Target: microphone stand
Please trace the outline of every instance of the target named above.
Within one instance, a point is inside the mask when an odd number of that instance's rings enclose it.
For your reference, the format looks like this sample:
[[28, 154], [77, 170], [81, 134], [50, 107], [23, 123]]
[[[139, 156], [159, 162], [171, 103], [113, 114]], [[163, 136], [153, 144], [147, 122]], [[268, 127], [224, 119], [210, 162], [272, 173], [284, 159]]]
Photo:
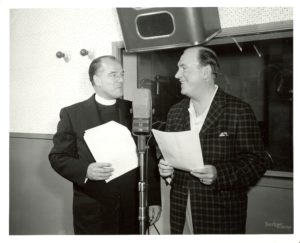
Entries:
[[147, 160], [145, 160], [145, 155], [146, 151], [148, 148], [146, 145], [146, 136], [144, 135], [138, 135], [138, 159], [140, 167], [140, 180], [138, 185], [139, 195], [139, 223], [140, 221], [139, 227], [139, 231], [142, 235], [146, 233], [146, 223], [148, 218], [147, 215], [147, 211], [146, 211], [148, 204], [148, 180], [147, 169], [148, 165], [147, 164]]
[[[146, 144], [146, 137], [151, 136], [152, 118], [152, 114], [153, 112], [152, 107], [151, 90], [141, 88], [143, 89], [136, 89], [140, 92], [135, 93], [133, 100], [133, 113], [132, 130], [132, 134], [137, 137], [138, 162], [140, 167], [140, 180], [138, 184], [139, 196], [139, 217], [138, 215], [139, 223], [139, 231], [142, 235], [146, 233], [146, 223], [148, 223], [148, 216], [147, 212], [148, 202], [148, 163], [147, 158], [145, 154], [147, 155], [148, 146]], [[134, 113], [136, 107], [136, 118]], [[145, 112], [141, 112], [141, 110], [145, 109]], [[149, 108], [149, 114], [147, 113]]]

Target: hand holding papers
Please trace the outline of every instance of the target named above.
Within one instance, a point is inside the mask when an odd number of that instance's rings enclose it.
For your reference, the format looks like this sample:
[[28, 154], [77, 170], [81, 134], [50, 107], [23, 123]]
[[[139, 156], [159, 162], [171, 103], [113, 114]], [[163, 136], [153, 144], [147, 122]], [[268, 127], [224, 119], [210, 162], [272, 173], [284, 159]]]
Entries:
[[175, 168], [187, 171], [190, 171], [203, 168], [203, 160], [201, 147], [198, 133], [194, 131], [174, 132], [163, 132], [152, 128], [152, 131], [165, 160], [167, 161]]
[[129, 130], [124, 126], [118, 123], [112, 121], [102, 125], [89, 129], [85, 131], [84, 138], [93, 156], [97, 162], [104, 162], [111, 163], [114, 170], [112, 176], [105, 181], [108, 182], [137, 167], [138, 165], [138, 160], [136, 150], [136, 145], [133, 139]]

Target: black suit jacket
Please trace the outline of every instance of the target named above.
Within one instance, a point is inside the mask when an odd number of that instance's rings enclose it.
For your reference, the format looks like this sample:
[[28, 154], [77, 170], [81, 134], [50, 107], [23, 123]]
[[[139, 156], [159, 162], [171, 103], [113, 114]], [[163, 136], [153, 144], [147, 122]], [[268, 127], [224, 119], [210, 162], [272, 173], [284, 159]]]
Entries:
[[[182, 233], [185, 220], [186, 206], [188, 191], [190, 191], [192, 215], [194, 229], [194, 233], [209, 233], [213, 234], [218, 233], [244, 233], [245, 229], [247, 209], [247, 192], [249, 187], [255, 185], [270, 165], [270, 161], [264, 150], [258, 126], [254, 115], [249, 105], [236, 98], [225, 93], [219, 88], [213, 100], [202, 128], [199, 134], [203, 156], [204, 164], [214, 165], [217, 170], [217, 178], [213, 185], [208, 186], [200, 183], [199, 179], [184, 171], [176, 170], [172, 181], [171, 198], [171, 233]], [[189, 99], [184, 99], [170, 109], [167, 120], [166, 131], [171, 131], [173, 132], [190, 130], [189, 105]]]
[[[138, 220], [138, 190], [139, 172], [138, 168], [131, 171], [115, 179], [108, 183], [104, 181], [93, 181], [89, 180], [85, 183], [86, 174], [89, 164], [95, 161], [83, 138], [85, 130], [103, 124], [103, 121], [97, 107], [95, 99], [95, 94], [87, 100], [64, 108], [60, 111], [60, 120], [57, 127], [57, 131], [53, 138], [53, 147], [50, 152], [49, 157], [50, 162], [54, 170], [62, 176], [73, 183], [74, 194], [73, 201], [73, 211], [75, 234], [77, 228], [79, 233], [101, 233], [98, 228], [100, 219], [101, 222], [108, 222], [113, 217], [116, 211], [120, 211], [116, 217], [123, 221], [121, 225], [137, 224]], [[149, 194], [148, 198], [149, 205], [160, 205], [160, 182], [156, 164], [150, 153], [149, 158], [149, 166], [148, 170], [149, 178]], [[131, 102], [123, 100], [117, 99], [117, 110], [119, 119], [119, 123], [125, 126], [131, 131], [132, 121], [132, 115], [130, 114]], [[98, 212], [98, 219], [94, 219], [95, 211]], [[84, 226], [89, 224], [88, 229]], [[119, 228], [119, 233], [123, 230]], [[104, 233], [110, 233], [109, 230]]]

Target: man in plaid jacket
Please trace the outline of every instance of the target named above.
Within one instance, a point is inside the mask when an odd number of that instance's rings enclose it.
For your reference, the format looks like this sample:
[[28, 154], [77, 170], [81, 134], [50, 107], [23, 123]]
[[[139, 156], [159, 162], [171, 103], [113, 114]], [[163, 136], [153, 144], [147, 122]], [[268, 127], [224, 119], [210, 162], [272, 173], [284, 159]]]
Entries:
[[160, 175], [168, 181], [171, 185], [170, 201], [171, 207], [170, 212], [171, 234], [191, 233], [226, 234], [245, 233], [245, 229], [247, 213], [247, 194], [249, 187], [255, 185], [263, 175], [270, 164], [269, 158], [264, 150], [258, 125], [254, 114], [249, 105], [234, 97], [227, 94], [215, 85], [215, 79], [219, 66], [216, 54], [210, 49], [203, 47], [192, 47], [185, 50], [178, 63], [178, 71], [175, 76], [181, 82], [181, 93], [188, 97], [170, 108], [167, 120], [166, 131], [173, 132], [192, 130], [198, 133], [203, 154], [204, 168], [188, 172], [174, 168], [162, 158], [159, 164]]

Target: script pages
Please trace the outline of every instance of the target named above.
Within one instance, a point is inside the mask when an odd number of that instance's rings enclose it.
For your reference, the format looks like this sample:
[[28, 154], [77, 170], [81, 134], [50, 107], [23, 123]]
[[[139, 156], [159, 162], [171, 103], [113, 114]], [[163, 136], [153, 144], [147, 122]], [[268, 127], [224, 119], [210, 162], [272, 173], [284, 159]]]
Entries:
[[160, 150], [165, 160], [167, 161], [175, 168], [186, 171], [191, 171], [197, 169], [202, 169], [204, 166], [201, 147], [199, 136], [199, 133], [192, 130], [191, 131], [175, 132], [163, 132], [152, 128], [152, 131], [158, 144]]
[[134, 141], [128, 128], [114, 121], [109, 122], [90, 129], [86, 130], [84, 135], [84, 139], [88, 146], [93, 156], [97, 162], [105, 162], [112, 163], [112, 167], [114, 170], [112, 176], [105, 182], [108, 182], [122, 175], [138, 166], [138, 161], [136, 145]]

